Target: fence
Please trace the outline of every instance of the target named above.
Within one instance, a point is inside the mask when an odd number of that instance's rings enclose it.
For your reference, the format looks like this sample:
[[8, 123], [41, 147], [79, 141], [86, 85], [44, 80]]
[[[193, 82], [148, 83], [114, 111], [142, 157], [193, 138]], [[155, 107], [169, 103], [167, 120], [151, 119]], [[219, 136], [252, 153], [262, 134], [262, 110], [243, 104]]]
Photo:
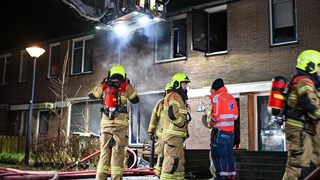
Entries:
[[26, 137], [22, 136], [0, 136], [0, 153], [23, 153], [25, 152], [26, 144]]

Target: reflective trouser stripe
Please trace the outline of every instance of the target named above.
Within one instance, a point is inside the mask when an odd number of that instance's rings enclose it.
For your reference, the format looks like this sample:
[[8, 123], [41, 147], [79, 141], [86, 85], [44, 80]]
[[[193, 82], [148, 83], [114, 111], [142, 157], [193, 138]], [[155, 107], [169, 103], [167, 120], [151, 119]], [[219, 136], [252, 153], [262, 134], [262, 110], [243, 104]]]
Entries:
[[173, 174], [167, 173], [163, 173], [162, 171], [161, 175], [160, 180], [184, 180], [185, 174], [184, 172], [176, 172]]
[[109, 167], [109, 166], [102, 165], [98, 164], [97, 171], [97, 172], [102, 173], [108, 173]]
[[288, 118], [286, 122], [286, 123], [291, 125], [294, 126], [302, 128], [304, 127], [304, 123], [300, 121], [292, 119], [290, 119]]
[[111, 168], [111, 172], [113, 175], [118, 174], [122, 174], [122, 168], [117, 166], [112, 166]]

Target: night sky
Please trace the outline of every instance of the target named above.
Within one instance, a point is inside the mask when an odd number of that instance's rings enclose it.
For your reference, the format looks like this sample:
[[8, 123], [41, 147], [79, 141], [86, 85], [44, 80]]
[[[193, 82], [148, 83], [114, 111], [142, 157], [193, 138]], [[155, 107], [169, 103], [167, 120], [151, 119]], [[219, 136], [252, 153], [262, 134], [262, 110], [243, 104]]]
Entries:
[[7, 50], [13, 48], [27, 45], [36, 42], [43, 41], [69, 35], [91, 30], [93, 29], [93, 23], [80, 18], [72, 9], [60, 0], [7, 0], [1, 3], [1, 7], [0, 16], [1, 20], [0, 47], [0, 51]]
[[[93, 22], [82, 18], [72, 9], [67, 5], [62, 2], [62, 0], [3, 0], [0, 5], [1, 8], [0, 15], [1, 30], [0, 35], [0, 52], [6, 50], [23, 46], [27, 46], [30, 44], [43, 41], [79, 33], [93, 30], [94, 28]], [[169, 0], [167, 7], [168, 11], [173, 11], [179, 9], [184, 9], [193, 5], [211, 2], [216, 0]]]

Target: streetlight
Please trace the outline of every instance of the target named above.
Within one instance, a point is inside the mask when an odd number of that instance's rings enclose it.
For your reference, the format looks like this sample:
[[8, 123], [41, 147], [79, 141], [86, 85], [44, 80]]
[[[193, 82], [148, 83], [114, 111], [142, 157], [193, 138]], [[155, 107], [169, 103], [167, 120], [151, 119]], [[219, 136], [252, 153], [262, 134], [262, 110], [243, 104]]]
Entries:
[[29, 54], [30, 56], [34, 58], [33, 76], [32, 83], [31, 100], [30, 98], [29, 115], [28, 123], [27, 136], [26, 144], [25, 159], [25, 164], [28, 165], [29, 165], [29, 158], [30, 144], [32, 128], [32, 114], [33, 106], [34, 92], [35, 78], [36, 66], [36, 62], [37, 58], [41, 56], [45, 51], [44, 49], [37, 47], [29, 47], [25, 49]]

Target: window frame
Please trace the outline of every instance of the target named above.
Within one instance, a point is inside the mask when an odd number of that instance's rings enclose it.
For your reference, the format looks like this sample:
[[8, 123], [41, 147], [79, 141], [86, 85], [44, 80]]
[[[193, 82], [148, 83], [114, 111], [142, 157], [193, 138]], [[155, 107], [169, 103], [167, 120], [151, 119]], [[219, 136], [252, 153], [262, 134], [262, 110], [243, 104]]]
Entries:
[[[22, 50], [20, 53], [20, 60], [19, 77], [19, 83], [23, 83], [28, 82], [28, 72], [30, 68], [29, 69], [29, 64], [30, 58], [28, 58], [28, 56], [30, 57], [27, 52], [26, 50]], [[25, 71], [26, 71], [26, 73], [22, 73]], [[24, 76], [26, 77], [23, 77]]]
[[[187, 15], [185, 14], [181, 14], [176, 16], [170, 17], [168, 17], [166, 21], [161, 23], [157, 24], [156, 32], [155, 49], [155, 62], [156, 64], [161, 63], [176, 61], [185, 60], [187, 59]], [[158, 60], [158, 56], [159, 38], [159, 29], [162, 29], [157, 26], [159, 26], [165, 23], [171, 23], [170, 34], [170, 44], [169, 53], [170, 58], [161, 60]], [[185, 30], [184, 45], [183, 49], [185, 50], [185, 54], [182, 54], [181, 57], [173, 57], [177, 54], [175, 54], [175, 50], [177, 50], [181, 49], [179, 45], [181, 41], [178, 40], [181, 38], [179, 30], [179, 27], [173, 27], [173, 23], [178, 21], [180, 20], [185, 20]], [[175, 33], [178, 29], [178, 37], [175, 37]], [[175, 43], [175, 39], [178, 39], [177, 43]]]
[[[260, 149], [262, 138], [261, 131], [258, 129], [262, 127], [258, 126], [261, 125], [260, 118], [259, 120], [259, 115], [262, 114], [261, 112], [259, 113], [258, 97], [268, 97], [270, 93], [268, 92], [262, 92], [260, 93], [256, 93], [254, 96], [254, 105], [255, 111], [254, 109], [255, 117], [255, 131], [254, 129], [255, 135], [255, 150], [258, 151], [276, 151], [274, 150], [262, 150]], [[286, 151], [286, 140], [284, 132], [283, 133], [282, 137], [283, 143], [282, 141], [283, 146], [283, 150], [278, 152], [281, 152]], [[268, 110], [266, 109], [265, 109], [266, 111]]]
[[[297, 43], [298, 41], [297, 25], [296, 0], [279, 0], [282, 1], [291, 1], [292, 3], [292, 7], [293, 29], [293, 37], [286, 37], [286, 39], [279, 40], [277, 43], [275, 37], [276, 36], [275, 31], [276, 29], [275, 24], [274, 5], [275, 5], [274, 2], [276, 0], [269, 0], [269, 7], [270, 25], [270, 45], [272, 46], [276, 46], [290, 44]], [[285, 26], [288, 27], [292, 27], [290, 26]]]
[[[95, 112], [89, 111], [93, 109], [91, 109], [90, 105], [96, 105], [98, 104], [102, 106], [101, 104], [101, 100], [91, 100], [85, 99], [87, 100], [81, 99], [77, 99], [79, 100], [76, 100], [71, 104], [68, 106], [68, 123], [67, 134], [70, 135], [75, 132], [71, 131], [72, 127], [72, 123], [73, 117], [72, 118], [73, 113], [73, 109], [76, 104], [79, 104], [85, 107], [81, 107], [84, 111], [85, 119], [83, 119], [88, 125], [90, 132], [94, 133], [95, 135], [99, 135], [100, 133], [100, 128], [101, 112], [99, 107], [98, 111], [96, 115], [100, 118], [99, 119], [95, 119], [91, 114]], [[92, 129], [92, 126], [96, 126], [99, 128], [93, 129]], [[86, 128], [85, 125], [82, 127]], [[95, 123], [92, 123], [93, 122]]]
[[[48, 78], [54, 78], [58, 77], [59, 73], [60, 65], [60, 42], [52, 44], [50, 44], [49, 60], [48, 67]], [[53, 56], [52, 58], [53, 54], [53, 48], [57, 47], [58, 46], [59, 46], [58, 55], [58, 59], [54, 59], [55, 63], [57, 63], [58, 66], [57, 75], [53, 75], [52, 73], [52, 69], [53, 65], [52, 66]]]
[[9, 76], [9, 66], [11, 63], [11, 53], [8, 54], [0, 55], [0, 60], [3, 59], [4, 63], [3, 62], [3, 67], [0, 67], [0, 68], [4, 68], [3, 69], [2, 79], [0, 79], [0, 86], [3, 85], [7, 85], [10, 83], [8, 82]]
[[[92, 54], [92, 55], [89, 60], [91, 60], [91, 69], [87, 71], [84, 70], [85, 59], [86, 47], [86, 42], [91, 40], [93, 44], [94, 36], [95, 35], [88, 35], [90, 36], [86, 36], [78, 38], [72, 39], [72, 53], [71, 62], [70, 71], [70, 75], [76, 75], [87, 74], [92, 73], [93, 53]], [[82, 41], [83, 41], [83, 44], [81, 48], [82, 49], [81, 60], [81, 68], [80, 72], [74, 72], [74, 66], [75, 50], [78, 50], [76, 49], [75, 48], [75, 43], [79, 42]], [[92, 52], [93, 50], [93, 45], [92, 47]]]
[[[210, 28], [211, 23], [210, 18], [211, 15], [223, 12], [227, 13], [227, 4], [223, 4], [223, 5], [216, 6], [209, 8], [208, 8], [203, 11], [197, 9], [193, 9], [193, 15], [192, 34], [192, 50], [200, 51], [205, 53], [205, 56], [210, 56], [223, 54], [227, 54], [228, 52], [228, 34], [227, 29], [225, 33], [226, 35], [226, 50], [222, 50], [210, 52], [209, 51], [211, 47], [209, 43], [210, 40], [209, 39], [210, 35], [212, 32]], [[204, 49], [199, 48], [194, 46], [195, 42], [195, 20], [194, 15], [201, 16], [204, 18], [205, 22], [204, 32], [203, 32], [205, 36], [204, 38], [205, 40], [205, 45]], [[227, 20], [228, 22], [227, 15], [226, 16], [226, 30], [227, 28]]]

